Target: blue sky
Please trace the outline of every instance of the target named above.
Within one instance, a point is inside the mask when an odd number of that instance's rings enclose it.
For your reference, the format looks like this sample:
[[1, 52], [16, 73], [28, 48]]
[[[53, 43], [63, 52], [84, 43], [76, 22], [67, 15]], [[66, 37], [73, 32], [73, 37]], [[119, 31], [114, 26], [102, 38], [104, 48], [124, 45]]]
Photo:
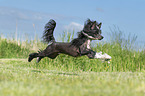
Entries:
[[[45, 23], [47, 23], [49, 19], [53, 18], [57, 21], [57, 26], [55, 30], [55, 36], [59, 36], [62, 32], [67, 30], [71, 31], [74, 29], [76, 32], [81, 30], [83, 26], [84, 22], [87, 18], [90, 18], [91, 20], [95, 20], [103, 23], [102, 27], [102, 31], [104, 36], [104, 40], [109, 37], [108, 34], [110, 32], [110, 28], [113, 29], [114, 25], [119, 27], [121, 31], [122, 31], [126, 34], [136, 35], [138, 38], [137, 37], [137, 42], [144, 45], [145, 43], [145, 37], [144, 39], [145, 33], [145, 0], [0, 0], [0, 33], [10, 36], [16, 31], [16, 24], [17, 22], [18, 34], [22, 35], [26, 34], [33, 37], [34, 33], [35, 35], [35, 30], [39, 37], [41, 37]], [[35, 29], [33, 26], [35, 23]]]

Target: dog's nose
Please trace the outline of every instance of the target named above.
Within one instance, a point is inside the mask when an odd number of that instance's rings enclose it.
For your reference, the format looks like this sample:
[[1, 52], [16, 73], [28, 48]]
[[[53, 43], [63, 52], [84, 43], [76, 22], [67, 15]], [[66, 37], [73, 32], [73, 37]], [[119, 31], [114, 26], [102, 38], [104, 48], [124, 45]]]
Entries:
[[103, 36], [99, 36], [98, 39], [98, 40], [102, 40], [104, 37]]

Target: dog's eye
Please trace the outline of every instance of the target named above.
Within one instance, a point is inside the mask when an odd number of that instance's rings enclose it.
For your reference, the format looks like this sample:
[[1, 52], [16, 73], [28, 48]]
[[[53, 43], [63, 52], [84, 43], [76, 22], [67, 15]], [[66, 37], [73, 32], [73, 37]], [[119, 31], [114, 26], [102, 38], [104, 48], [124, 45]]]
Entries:
[[101, 29], [97, 26], [96, 24], [96, 28], [99, 29]]

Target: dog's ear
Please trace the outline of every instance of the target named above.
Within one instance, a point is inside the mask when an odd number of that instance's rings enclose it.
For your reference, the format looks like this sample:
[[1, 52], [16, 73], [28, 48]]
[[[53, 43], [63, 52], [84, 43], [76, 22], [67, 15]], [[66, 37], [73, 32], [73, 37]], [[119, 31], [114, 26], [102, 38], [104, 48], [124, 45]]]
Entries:
[[88, 17], [87, 22], [91, 22], [91, 21]]
[[98, 27], [101, 28], [102, 23], [101, 21], [99, 25], [98, 23]]

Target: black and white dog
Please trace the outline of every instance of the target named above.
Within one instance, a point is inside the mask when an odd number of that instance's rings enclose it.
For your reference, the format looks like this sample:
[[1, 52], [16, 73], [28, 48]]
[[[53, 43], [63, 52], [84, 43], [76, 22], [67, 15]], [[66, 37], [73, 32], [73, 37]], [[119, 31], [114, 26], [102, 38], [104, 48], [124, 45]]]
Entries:
[[78, 32], [78, 38], [74, 39], [70, 42], [68, 43], [56, 42], [54, 37], [53, 36], [53, 32], [56, 25], [56, 23], [55, 21], [51, 19], [45, 26], [45, 29], [43, 35], [43, 41], [50, 43], [50, 42], [52, 43], [48, 45], [46, 49], [42, 51], [38, 51], [37, 53], [33, 53], [29, 54], [28, 62], [29, 61], [30, 63], [32, 59], [37, 58], [37, 62], [39, 62], [42, 58], [47, 57], [52, 58], [50, 59], [55, 59], [58, 55], [62, 53], [65, 54], [75, 57], [77, 57], [87, 55], [88, 57], [88, 58], [92, 59], [96, 58], [101, 59], [108, 60], [112, 59], [110, 58], [112, 57], [107, 54], [106, 53], [102, 55], [101, 53], [98, 53], [92, 50], [91, 51], [90, 44], [91, 40], [102, 40], [103, 38], [103, 36], [101, 34], [101, 29], [100, 31], [101, 25], [103, 23], [99, 23], [95, 21], [92, 21], [89, 19], [85, 22], [84, 27], [82, 31]]

